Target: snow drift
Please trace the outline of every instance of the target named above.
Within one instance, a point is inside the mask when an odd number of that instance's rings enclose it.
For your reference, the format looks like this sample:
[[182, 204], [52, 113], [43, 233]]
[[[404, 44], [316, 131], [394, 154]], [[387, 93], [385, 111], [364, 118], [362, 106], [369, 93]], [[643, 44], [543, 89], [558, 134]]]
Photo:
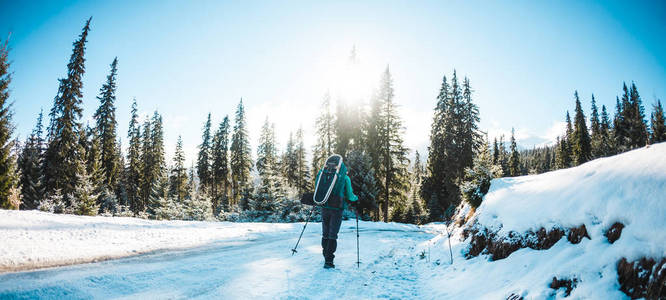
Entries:
[[[666, 255], [666, 155], [666, 142], [614, 156], [595, 160], [577, 167], [536, 175], [493, 180], [490, 190], [474, 214], [463, 227], [454, 231], [459, 240], [453, 243], [458, 262], [430, 275], [433, 287], [447, 281], [458, 282], [447, 290], [433, 293], [435, 297], [510, 298], [546, 298], [571, 296], [575, 298], [613, 299], [627, 297], [620, 289], [633, 297], [661, 297], [666, 290], [663, 286], [666, 269], [662, 262]], [[646, 291], [639, 292], [628, 283], [618, 281], [618, 265], [625, 268], [621, 261], [637, 262], [626, 264], [636, 267], [628, 272], [643, 277], [643, 284], [652, 286], [652, 294]], [[639, 259], [653, 260], [641, 274]], [[448, 250], [441, 239], [433, 246]], [[441, 261], [448, 261], [447, 253], [440, 257]], [[615, 242], [610, 235], [620, 235]]]

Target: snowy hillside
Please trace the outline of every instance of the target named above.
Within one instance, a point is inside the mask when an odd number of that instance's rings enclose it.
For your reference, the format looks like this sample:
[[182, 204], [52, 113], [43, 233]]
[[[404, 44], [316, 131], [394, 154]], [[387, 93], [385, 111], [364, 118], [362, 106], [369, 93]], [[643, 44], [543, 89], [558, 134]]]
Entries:
[[[624, 258], [631, 263], [647, 257], [642, 275], [650, 277], [642, 282], [640, 278], [641, 269], [629, 264], [620, 266], [626, 277], [623, 281], [627, 289], [638, 293], [636, 285], [650, 286], [658, 292], [661, 284], [661, 297], [666, 297], [666, 212], [666, 142], [607, 158], [598, 159], [577, 167], [538, 175], [494, 180], [482, 204], [464, 228], [458, 228], [456, 232], [464, 242], [454, 242], [454, 264], [432, 272], [430, 282], [434, 288], [452, 281], [458, 282], [439, 293], [433, 293], [438, 297], [485, 297], [498, 299], [510, 296], [541, 299], [551, 297], [554, 292], [549, 286], [555, 276], [558, 280], [570, 280], [575, 287], [571, 291], [571, 298], [615, 299], [627, 296], [619, 290], [621, 285], [618, 281], [618, 263]], [[441, 261], [449, 261], [448, 253], [441, 253]], [[564, 297], [566, 288], [561, 288], [557, 294]], [[656, 266], [650, 266], [649, 258], [656, 260]], [[447, 247], [441, 240], [437, 246]], [[628, 270], [627, 266], [633, 266], [635, 270]], [[464, 262], [464, 256], [472, 258]]]
[[626, 299], [628, 294], [660, 300], [666, 295], [666, 142], [615, 156], [596, 160], [574, 168], [537, 175], [494, 180], [481, 206], [472, 215], [466, 206], [457, 215], [457, 222], [451, 225], [451, 253], [445, 224], [431, 224], [422, 226], [360, 222], [360, 268], [356, 267], [355, 221], [344, 221], [341, 230], [335, 270], [323, 270], [318, 223], [308, 225], [298, 253], [292, 257], [290, 252], [303, 224], [153, 221], [126, 218], [85, 217], [21, 211], [0, 211], [0, 234], [5, 242], [0, 247], [0, 264], [2, 271], [85, 262], [145, 253], [151, 254], [88, 264], [0, 275], [0, 298], [117, 298], [121, 297], [267, 299], [378, 299], [555, 299], [569, 297], [576, 299]]

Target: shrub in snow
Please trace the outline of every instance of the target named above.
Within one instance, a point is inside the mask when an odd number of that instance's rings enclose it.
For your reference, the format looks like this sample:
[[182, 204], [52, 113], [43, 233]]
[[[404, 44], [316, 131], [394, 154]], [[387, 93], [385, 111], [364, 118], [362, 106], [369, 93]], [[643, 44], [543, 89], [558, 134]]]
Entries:
[[184, 201], [185, 217], [182, 219], [187, 220], [195, 220], [199, 221], [208, 220], [212, 220], [213, 218], [212, 204], [210, 198], [202, 194], [197, 194], [191, 198]]
[[48, 195], [41, 200], [38, 209], [42, 211], [54, 213], [65, 213], [65, 205], [64, 201], [63, 196], [60, 189], [56, 189], [52, 194]]
[[100, 210], [102, 213], [114, 215], [118, 208], [118, 200], [115, 194], [107, 188], [102, 188], [97, 200], [100, 206]]
[[502, 168], [498, 165], [494, 165], [492, 162], [492, 156], [487, 145], [483, 145], [481, 150], [474, 159], [472, 168], [467, 168], [465, 171], [465, 179], [461, 185], [462, 198], [475, 208], [481, 204], [483, 198], [489, 189], [493, 178], [501, 177], [502, 173]]
[[183, 205], [179, 203], [174, 199], [170, 197], [162, 197], [157, 200], [159, 206], [155, 210], [155, 218], [159, 220], [170, 220], [183, 219], [185, 215], [184, 214], [184, 209]]

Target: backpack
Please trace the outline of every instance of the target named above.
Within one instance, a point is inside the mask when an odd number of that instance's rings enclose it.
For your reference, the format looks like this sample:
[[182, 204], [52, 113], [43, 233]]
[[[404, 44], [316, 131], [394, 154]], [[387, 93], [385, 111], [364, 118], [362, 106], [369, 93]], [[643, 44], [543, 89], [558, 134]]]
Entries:
[[312, 205], [323, 206], [333, 208], [342, 208], [343, 204], [341, 193], [344, 182], [344, 176], [346, 176], [346, 167], [344, 166], [342, 157], [337, 154], [332, 154], [326, 161], [320, 173], [316, 183], [314, 193], [310, 193], [304, 194], [300, 202], [307, 205]]

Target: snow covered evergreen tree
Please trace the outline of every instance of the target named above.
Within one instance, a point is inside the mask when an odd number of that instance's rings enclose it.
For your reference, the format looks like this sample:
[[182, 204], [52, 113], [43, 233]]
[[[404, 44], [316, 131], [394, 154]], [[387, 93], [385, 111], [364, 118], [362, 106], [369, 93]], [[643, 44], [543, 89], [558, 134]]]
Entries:
[[128, 137], [129, 141], [127, 157], [127, 164], [125, 172], [127, 196], [130, 208], [135, 214], [142, 210], [141, 199], [141, 185], [143, 181], [142, 176], [142, 162], [141, 164], [142, 153], [141, 134], [136, 99], [134, 99], [131, 109], [131, 115], [128, 132]]
[[306, 150], [304, 144], [304, 136], [303, 129], [299, 128], [296, 133], [295, 149], [294, 149], [296, 161], [296, 185], [298, 196], [299, 196], [307, 191], [312, 189], [312, 186], [309, 168], [306, 159]]
[[104, 183], [107, 189], [115, 189], [118, 183], [119, 174], [122, 170], [120, 168], [120, 157], [117, 151], [117, 135], [116, 130], [117, 124], [115, 112], [116, 88], [116, 81], [118, 60], [115, 57], [111, 65], [111, 73], [107, 76], [107, 80], [100, 90], [100, 95], [96, 98], [100, 101], [100, 105], [93, 116], [96, 122], [96, 134], [100, 140], [100, 153], [101, 169]]
[[74, 41], [74, 48], [68, 64], [67, 77], [59, 80], [60, 84], [50, 113], [51, 121], [48, 130], [48, 146], [45, 153], [44, 168], [44, 182], [46, 194], [52, 194], [57, 190], [61, 190], [67, 205], [73, 204], [69, 197], [74, 194], [78, 180], [77, 175], [84, 171], [81, 159], [83, 150], [78, 142], [82, 127], [80, 121], [82, 113], [82, 90], [83, 84], [82, 77], [85, 71], [84, 60], [85, 45], [90, 27], [90, 19], [88, 19], [78, 40]]
[[397, 106], [394, 101], [393, 81], [388, 66], [382, 75], [377, 95], [373, 101], [373, 106], [379, 109], [379, 113], [374, 113], [374, 118], [370, 119], [370, 127], [374, 128], [377, 134], [373, 139], [372, 145], [377, 146], [376, 151], [376, 155], [373, 159], [375, 165], [379, 167], [375, 170], [379, 179], [380, 189], [379, 199], [383, 200], [382, 208], [383, 220], [388, 223], [391, 207], [399, 207], [403, 208], [406, 204], [408, 187], [408, 176], [407, 168], [409, 160], [406, 156], [409, 150], [403, 145], [404, 128], [397, 110]]
[[492, 156], [490, 152], [489, 145], [483, 144], [480, 149], [479, 153], [475, 157], [473, 167], [466, 169], [465, 181], [462, 183], [461, 188], [463, 199], [469, 203], [474, 208], [478, 207], [481, 203], [485, 194], [487, 193], [490, 187], [491, 180], [494, 178], [500, 177], [502, 174], [501, 166], [493, 164], [492, 160]]
[[335, 137], [334, 124], [334, 117], [331, 112], [330, 101], [330, 95], [327, 91], [322, 101], [320, 115], [317, 117], [315, 125], [315, 144], [313, 148], [312, 173], [312, 178], [316, 178], [317, 173], [321, 168], [328, 157], [333, 154]]
[[582, 164], [590, 160], [591, 156], [591, 146], [589, 133], [587, 127], [585, 118], [577, 91], [574, 92], [575, 101], [574, 132], [571, 141], [573, 158], [576, 166]]
[[517, 176], [521, 175], [519, 164], [520, 164], [518, 151], [517, 150], [517, 146], [515, 136], [515, 131], [513, 127], [512, 129], [511, 137], [510, 150], [511, 152], [509, 160], [509, 175], [513, 177], [513, 176]]
[[41, 168], [43, 161], [43, 151], [44, 143], [42, 135], [43, 133], [43, 113], [40, 111], [37, 123], [31, 134], [28, 138], [23, 148], [18, 161], [18, 167], [21, 172], [20, 181], [22, 200], [20, 209], [28, 210], [37, 209], [44, 196], [44, 192], [42, 184], [42, 172]]
[[99, 209], [99, 205], [97, 202], [98, 195], [95, 191], [95, 187], [93, 185], [92, 178], [84, 169], [81, 173], [77, 173], [78, 179], [77, 184], [72, 197], [69, 197], [77, 204], [72, 208], [76, 214], [93, 216], [98, 214]]
[[590, 136], [591, 154], [591, 158], [603, 157], [604, 155], [601, 150], [601, 146], [603, 133], [602, 132], [598, 109], [594, 95], [592, 93], [591, 111], [590, 120]]
[[664, 111], [660, 100], [657, 100], [657, 103], [653, 106], [654, 111], [651, 115], [651, 128], [652, 132], [651, 137], [651, 143], [658, 143], [666, 141], [666, 128]]
[[[247, 206], [245, 202], [240, 200], [248, 198], [243, 196], [249, 194], [250, 174], [253, 165], [245, 116], [245, 110], [241, 99], [236, 111], [235, 124], [233, 130], [230, 152], [230, 163], [232, 174], [232, 189], [233, 195], [231, 205], [237, 206], [241, 203], [241, 206]], [[240, 207], [244, 209], [247, 207]]]
[[5, 209], [9, 208], [18, 209], [18, 205], [10, 200], [11, 193], [16, 184], [15, 176], [14, 172], [17, 171], [13, 168], [14, 160], [12, 157], [11, 150], [15, 144], [12, 138], [12, 134], [14, 126], [12, 123], [12, 114], [11, 105], [9, 101], [10, 90], [9, 85], [12, 79], [9, 71], [10, 65], [8, 57], [9, 48], [7, 39], [5, 42], [0, 44], [0, 207]]
[[278, 159], [274, 125], [269, 122], [268, 118], [266, 118], [261, 133], [257, 150], [257, 157], [256, 168], [261, 179], [261, 183], [250, 204], [251, 210], [266, 212], [272, 212], [276, 210], [280, 202], [284, 199], [285, 195], [284, 189], [280, 177], [280, 167]]
[[185, 159], [185, 155], [183, 151], [182, 142], [181, 136], [179, 136], [177, 142], [174, 156], [173, 160], [173, 166], [171, 172], [170, 180], [169, 197], [176, 199], [178, 203], [182, 203], [186, 196], [187, 192], [187, 174], [186, 169], [184, 166]]
[[213, 179], [212, 190], [213, 209], [216, 214], [221, 210], [225, 211], [229, 210], [228, 201], [230, 187], [229, 176], [229, 160], [228, 156], [229, 148], [229, 132], [230, 126], [228, 116], [225, 116], [214, 136], [212, 148], [212, 159], [213, 159], [211, 171]]
[[211, 114], [209, 113], [206, 121], [204, 125], [202, 137], [202, 142], [199, 146], [199, 151], [197, 159], [197, 172], [202, 190], [206, 194], [210, 189], [211, 184], [212, 186], [211, 161]]

